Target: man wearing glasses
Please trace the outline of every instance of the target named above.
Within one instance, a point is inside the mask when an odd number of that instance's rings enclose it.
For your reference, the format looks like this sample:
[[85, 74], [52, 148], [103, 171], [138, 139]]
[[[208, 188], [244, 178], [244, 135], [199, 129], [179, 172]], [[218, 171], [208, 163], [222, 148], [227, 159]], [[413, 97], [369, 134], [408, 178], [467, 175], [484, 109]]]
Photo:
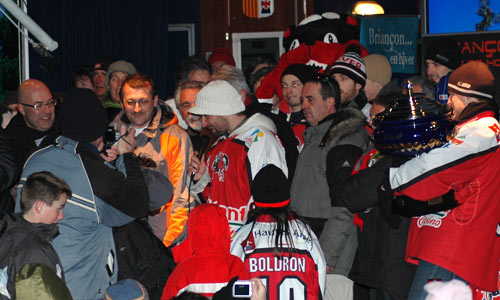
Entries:
[[[149, 215], [148, 220], [155, 234], [166, 246], [170, 246], [183, 230], [188, 211], [190, 198], [188, 192], [187, 185], [189, 177], [187, 171], [190, 157], [192, 153], [192, 146], [187, 132], [177, 124], [177, 118], [169, 106], [159, 103], [154, 83], [148, 75], [137, 73], [124, 79], [120, 92], [122, 112], [117, 115], [115, 121], [118, 129], [122, 123], [136, 130], [136, 148], [134, 152], [140, 160], [142, 166], [157, 171], [170, 181], [174, 189], [172, 197], [168, 196], [164, 203], [169, 202]], [[166, 195], [154, 195], [150, 193], [150, 198], [167, 197]]]
[[6, 132], [12, 148], [18, 170], [21, 171], [25, 162], [31, 153], [37, 149], [51, 144], [59, 134], [58, 128], [54, 125], [55, 117], [55, 110], [56, 102], [47, 86], [41, 81], [34, 79], [28, 79], [19, 86], [18, 91], [18, 100], [17, 105], [19, 113], [14, 117], [6, 128]]
[[327, 264], [327, 294], [334, 292], [338, 294], [332, 299], [352, 299], [352, 282], [346, 277], [350, 271], [357, 247], [357, 237], [356, 228], [353, 222], [354, 216], [348, 211], [341, 196], [344, 183], [350, 175], [355, 164], [368, 145], [369, 136], [364, 128], [365, 124], [364, 117], [358, 109], [346, 107], [341, 109], [341, 94], [339, 86], [334, 79], [318, 74], [317, 76], [306, 80], [302, 92], [301, 101], [302, 110], [306, 119], [310, 126], [304, 132], [304, 146], [298, 158], [297, 165], [291, 188], [291, 203], [292, 209], [305, 219], [319, 239]]

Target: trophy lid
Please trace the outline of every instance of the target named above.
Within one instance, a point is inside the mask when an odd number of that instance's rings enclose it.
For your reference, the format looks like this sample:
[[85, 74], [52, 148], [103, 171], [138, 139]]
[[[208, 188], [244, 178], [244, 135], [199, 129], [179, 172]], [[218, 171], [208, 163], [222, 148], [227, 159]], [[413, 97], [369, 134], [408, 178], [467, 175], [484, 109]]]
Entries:
[[413, 84], [408, 80], [407, 88], [408, 96], [400, 96], [396, 98], [396, 103], [390, 106], [383, 112], [376, 116], [375, 121], [378, 123], [386, 121], [398, 121], [424, 119], [433, 116], [446, 115], [450, 112], [447, 106], [441, 104], [436, 101], [427, 98], [425, 94], [413, 92]]

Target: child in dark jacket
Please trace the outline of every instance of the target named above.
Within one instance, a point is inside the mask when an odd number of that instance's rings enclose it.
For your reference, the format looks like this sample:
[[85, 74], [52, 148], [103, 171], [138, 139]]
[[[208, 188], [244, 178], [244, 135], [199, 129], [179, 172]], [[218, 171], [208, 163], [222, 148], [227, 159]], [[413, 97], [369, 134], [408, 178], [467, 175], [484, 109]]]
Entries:
[[58, 233], [57, 222], [63, 219], [62, 211], [68, 198], [72, 196], [72, 191], [65, 181], [48, 172], [38, 172], [29, 176], [21, 192], [21, 200], [22, 214], [5, 214], [0, 221], [0, 299], [15, 299], [15, 277], [25, 264], [40, 263], [48, 267], [64, 280], [62, 266], [58, 256], [50, 243]]

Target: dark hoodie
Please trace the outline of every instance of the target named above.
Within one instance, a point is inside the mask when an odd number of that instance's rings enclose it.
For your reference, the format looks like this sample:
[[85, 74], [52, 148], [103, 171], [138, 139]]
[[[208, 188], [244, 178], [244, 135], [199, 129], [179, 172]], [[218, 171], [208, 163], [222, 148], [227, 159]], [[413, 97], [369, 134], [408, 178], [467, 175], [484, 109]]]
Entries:
[[[7, 287], [12, 299], [16, 299], [14, 286], [16, 276], [23, 266], [30, 263], [39, 263], [44, 264], [64, 280], [62, 265], [58, 256], [50, 243], [57, 234], [58, 230], [57, 224], [46, 224], [38, 223], [34, 224], [27, 221], [23, 218], [21, 214], [5, 214], [0, 221], [0, 272], [7, 267], [8, 280]], [[4, 296], [0, 292], [0, 300]]]

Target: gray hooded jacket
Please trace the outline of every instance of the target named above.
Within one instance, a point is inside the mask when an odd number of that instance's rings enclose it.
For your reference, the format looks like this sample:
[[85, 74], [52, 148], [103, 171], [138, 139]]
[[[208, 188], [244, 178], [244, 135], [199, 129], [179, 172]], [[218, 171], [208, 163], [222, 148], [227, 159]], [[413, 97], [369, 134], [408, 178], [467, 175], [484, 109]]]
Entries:
[[341, 111], [327, 117], [316, 126], [309, 127], [304, 134], [304, 147], [298, 158], [297, 166], [291, 189], [291, 201], [292, 209], [302, 216], [307, 217], [327, 220], [320, 238], [320, 242], [328, 265], [334, 268], [336, 274], [348, 275], [357, 248], [356, 230], [353, 220], [353, 214], [348, 211], [342, 199], [343, 182], [350, 176], [353, 167], [359, 157], [368, 146], [369, 136], [365, 128], [366, 121], [358, 109], [346, 108]]

